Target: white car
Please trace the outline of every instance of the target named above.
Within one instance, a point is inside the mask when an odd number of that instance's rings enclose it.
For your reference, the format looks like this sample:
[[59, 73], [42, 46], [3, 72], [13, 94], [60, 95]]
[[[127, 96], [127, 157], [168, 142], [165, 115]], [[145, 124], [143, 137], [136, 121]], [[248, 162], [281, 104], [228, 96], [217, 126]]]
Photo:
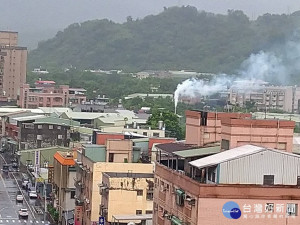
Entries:
[[29, 198], [37, 198], [37, 194], [36, 191], [29, 191]]
[[24, 199], [22, 194], [17, 194], [16, 199], [18, 202], [23, 202], [23, 198]]
[[23, 208], [19, 210], [19, 216], [22, 217], [28, 217], [28, 210], [25, 208]]

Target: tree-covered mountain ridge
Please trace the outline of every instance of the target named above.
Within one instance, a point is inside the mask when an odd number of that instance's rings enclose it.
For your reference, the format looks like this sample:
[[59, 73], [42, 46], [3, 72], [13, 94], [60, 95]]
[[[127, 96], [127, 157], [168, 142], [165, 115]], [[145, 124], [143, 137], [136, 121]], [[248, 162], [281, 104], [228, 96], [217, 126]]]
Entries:
[[106, 20], [95, 20], [72, 24], [63, 31], [58, 32], [54, 38], [39, 43], [38, 48], [29, 53], [29, 68], [39, 67], [54, 68], [63, 68], [71, 66], [83, 69], [119, 69], [130, 72], [146, 70], [194, 70], [200, 72], [211, 72], [215, 73], [224, 72], [231, 73], [252, 53], [256, 53], [262, 50], [269, 50], [285, 42], [288, 38], [300, 25], [300, 11], [287, 15], [266, 14], [252, 21], [241, 11], [229, 10], [227, 15], [216, 14], [200, 11], [191, 6], [165, 8], [163, 12], [157, 15], [151, 15], [141, 19], [133, 20], [130, 16], [125, 23], [121, 24]]

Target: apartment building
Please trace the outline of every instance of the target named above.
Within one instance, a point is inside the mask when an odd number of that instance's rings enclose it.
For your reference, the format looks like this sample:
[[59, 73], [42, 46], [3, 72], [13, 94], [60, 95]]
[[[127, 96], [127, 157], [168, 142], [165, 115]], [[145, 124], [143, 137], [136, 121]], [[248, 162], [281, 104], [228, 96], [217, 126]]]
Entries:
[[188, 110], [185, 112], [186, 118], [186, 144], [194, 145], [199, 146], [203, 146], [207, 144], [221, 141], [221, 120], [225, 118], [251, 118], [251, 114], [239, 113], [232, 113], [214, 112], [196, 111]]
[[7, 101], [16, 100], [20, 92], [20, 88], [22, 84], [26, 82], [26, 76], [27, 54], [27, 48], [18, 46], [18, 33], [9, 31], [0, 31], [0, 97], [2, 101]]
[[275, 120], [266, 120], [244, 119], [239, 119], [225, 118], [222, 120], [221, 139], [221, 149], [226, 150], [237, 147], [247, 144], [252, 144], [269, 148], [273, 148], [286, 151], [291, 153], [293, 149], [293, 134], [295, 125], [295, 121]]
[[[149, 163], [138, 163], [138, 158], [134, 157], [135, 155], [133, 146], [130, 152], [128, 145], [132, 146], [132, 143], [129, 143], [128, 140], [122, 140], [118, 142], [115, 140], [107, 140], [108, 143], [108, 147], [101, 145], [92, 145], [90, 149], [87, 145], [83, 147], [85, 148], [78, 152], [77, 159], [75, 164], [76, 170], [76, 176], [75, 180], [76, 192], [75, 221], [80, 221], [81, 224], [88, 225], [99, 222], [100, 209], [102, 202], [102, 197], [99, 192], [99, 186], [103, 181], [103, 173], [130, 173], [149, 174], [153, 173], [153, 165]], [[113, 205], [109, 204], [108, 208], [117, 208], [118, 202], [115, 202]], [[146, 212], [146, 208], [141, 210], [144, 215]], [[111, 200], [115, 197], [111, 196]]]
[[35, 87], [33, 88], [30, 87], [29, 84], [22, 84], [21, 86], [19, 98], [18, 105], [23, 108], [30, 108], [32, 109], [40, 107], [66, 107], [70, 105], [80, 104], [81, 102], [86, 101], [85, 90], [83, 89], [69, 88], [69, 85], [59, 85], [57, 88], [54, 81], [44, 81], [40, 80], [35, 83]]
[[49, 117], [41, 115], [32, 115], [34, 116], [29, 116], [17, 117], [13, 119], [17, 122], [17, 130], [18, 134], [16, 139], [19, 145], [19, 149], [32, 149], [44, 147], [56, 146], [60, 146], [69, 147], [70, 141], [71, 127], [78, 125], [80, 123], [72, 121], [55, 117]]
[[[158, 225], [182, 224], [207, 225], [229, 225], [234, 224], [241, 225], [250, 224], [265, 225], [270, 224], [282, 225], [286, 224], [291, 225], [295, 225], [300, 223], [299, 211], [300, 197], [299, 190], [299, 175], [300, 156], [278, 150], [250, 145], [246, 145], [192, 161], [187, 164], [183, 164], [191, 168], [192, 173], [188, 174], [182, 173], [179, 169], [170, 167], [171, 163], [166, 165], [161, 164], [157, 162], [155, 167], [154, 186], [154, 207], [153, 224]], [[180, 170], [190, 170], [185, 167]]]
[[228, 101], [234, 105], [238, 105], [242, 107], [246, 105], [246, 102], [254, 102], [256, 107], [260, 111], [281, 110], [287, 112], [299, 112], [300, 87], [292, 86], [270, 86], [266, 83], [260, 83], [253, 85], [255, 84], [248, 84], [250, 85], [249, 89], [243, 88], [239, 88], [239, 86], [235, 85], [230, 89], [228, 97], [229, 97]]
[[[154, 178], [154, 173], [133, 173], [129, 172], [125, 173], [121, 173], [105, 172], [103, 175], [102, 182], [99, 186], [101, 198], [100, 215], [105, 218], [106, 224], [123, 223], [134, 222], [138, 223], [142, 221], [138, 217], [141, 215], [146, 214], [152, 216], [153, 210], [153, 200]], [[124, 219], [124, 215], [128, 215], [128, 218]], [[122, 215], [124, 220], [123, 220], [118, 217]], [[137, 215], [137, 217], [131, 216], [133, 215]]]
[[57, 151], [54, 156], [53, 167], [53, 181], [54, 197], [55, 201], [54, 202], [54, 206], [59, 213], [60, 221], [62, 225], [68, 225], [68, 222], [73, 220], [74, 216], [75, 202], [75, 192], [74, 179], [76, 176], [76, 171], [74, 165], [75, 165], [74, 156], [72, 152], [65, 152]]

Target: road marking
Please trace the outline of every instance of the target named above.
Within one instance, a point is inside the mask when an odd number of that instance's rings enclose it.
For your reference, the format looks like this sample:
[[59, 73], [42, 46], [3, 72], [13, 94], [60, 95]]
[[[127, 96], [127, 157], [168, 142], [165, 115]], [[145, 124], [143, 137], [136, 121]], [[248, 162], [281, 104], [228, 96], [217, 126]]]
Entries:
[[12, 220], [13, 224], [15, 221], [16, 220]]
[[26, 219], [25, 221], [24, 219], [24, 223], [27, 223]]
[[19, 220], [19, 223], [21, 223], [21, 220]]
[[6, 222], [9, 222], [9, 220], [6, 220]]
[[36, 223], [39, 223], [39, 221], [36, 221]]
[[42, 224], [44, 224], [44, 221], [42, 221]]
[[4, 221], [0, 220], [0, 224], [1, 223]]
[[30, 220], [30, 224], [31, 223], [34, 221]]

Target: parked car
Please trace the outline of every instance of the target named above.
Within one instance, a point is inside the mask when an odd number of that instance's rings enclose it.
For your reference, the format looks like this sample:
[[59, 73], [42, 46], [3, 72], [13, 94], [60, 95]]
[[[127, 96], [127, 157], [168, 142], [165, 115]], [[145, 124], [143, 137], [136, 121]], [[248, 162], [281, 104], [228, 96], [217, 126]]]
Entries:
[[37, 192], [35, 191], [29, 191], [29, 198], [37, 198]]
[[18, 192], [16, 197], [16, 201], [19, 202], [23, 202], [24, 197], [23, 196], [21, 192]]
[[19, 217], [25, 218], [23, 217], [28, 217], [28, 210], [25, 208], [23, 208], [19, 210]]

